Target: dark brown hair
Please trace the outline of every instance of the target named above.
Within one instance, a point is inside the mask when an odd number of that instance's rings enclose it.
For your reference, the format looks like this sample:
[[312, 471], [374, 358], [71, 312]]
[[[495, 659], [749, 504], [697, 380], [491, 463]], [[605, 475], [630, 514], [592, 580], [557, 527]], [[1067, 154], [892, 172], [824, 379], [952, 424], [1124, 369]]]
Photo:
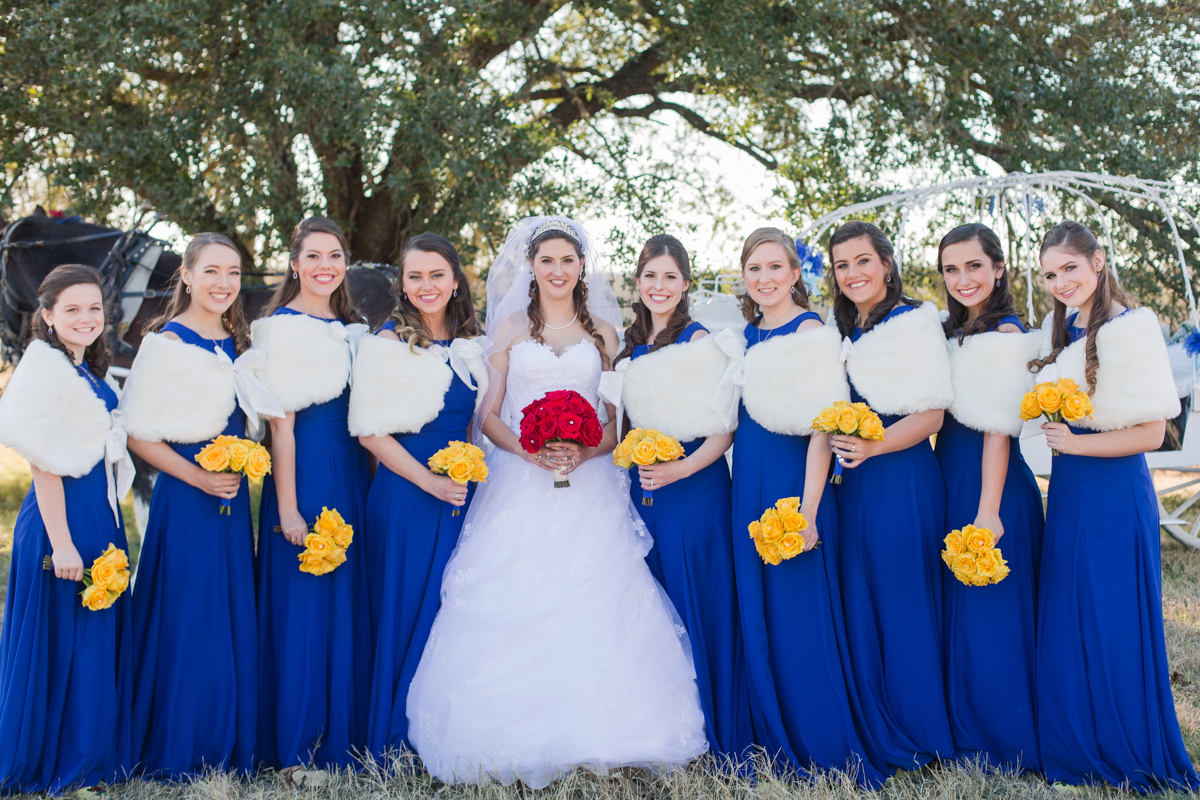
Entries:
[[428, 347], [433, 340], [420, 312], [403, 291], [405, 256], [413, 250], [437, 254], [450, 265], [455, 281], [455, 295], [451, 297], [446, 307], [446, 329], [451, 338], [471, 338], [480, 335], [481, 330], [472, 301], [468, 279], [461, 266], [459, 255], [450, 241], [435, 233], [423, 233], [409, 239], [399, 259], [400, 276], [393, 283], [391, 292], [397, 303], [389, 319], [394, 322], [397, 336], [415, 347]]
[[[192, 272], [196, 268], [200, 253], [204, 247], [213, 244], [228, 247], [239, 256], [239, 267], [243, 266], [241, 253], [230, 238], [221, 233], [199, 233], [191, 239], [184, 252], [180, 269], [172, 278], [172, 293], [169, 301], [163, 312], [145, 325], [143, 333], [158, 332], [168, 322], [182, 314], [190, 305], [191, 297], [182, 279], [182, 272]], [[239, 283], [239, 289], [234, 301], [221, 317], [222, 327], [233, 337], [236, 353], [242, 354], [250, 346], [250, 326], [245, 317]]]
[[[261, 316], [267, 317], [296, 298], [300, 291], [300, 282], [298, 276], [298, 262], [303, 249], [304, 240], [312, 233], [326, 233], [336, 237], [342, 248], [344, 260], [348, 269], [350, 258], [350, 252], [344, 235], [340, 227], [333, 221], [323, 217], [310, 217], [297, 224], [292, 234], [289, 258], [289, 268], [283, 282], [278, 286], [271, 299], [264, 309]], [[360, 321], [352, 305], [346, 280], [344, 276], [342, 281], [330, 296], [331, 309], [338, 320], [346, 324]]]
[[73, 286], [84, 284], [93, 284], [100, 290], [105, 316], [104, 328], [91, 345], [85, 349], [84, 362], [95, 377], [102, 381], [107, 374], [110, 358], [106, 334], [108, 315], [108, 305], [104, 298], [104, 280], [94, 267], [76, 264], [65, 264], [55, 268], [42, 280], [38, 290], [38, 308], [33, 314], [31, 329], [33, 337], [44, 341], [67, 356], [72, 365], [75, 357], [43, 318], [42, 310], [52, 311], [63, 291]]
[[[805, 310], [809, 309], [809, 299], [801, 271], [802, 266], [796, 248], [794, 239], [778, 228], [766, 227], [754, 230], [744, 242], [740, 258], [740, 265], [743, 275], [748, 260], [754, 251], [763, 244], [776, 243], [784, 248], [789, 266], [796, 271], [797, 278], [790, 291], [791, 301]], [[761, 314], [761, 309], [748, 293], [738, 296], [739, 304], [744, 318], [750, 323], [756, 323]]]
[[[663, 255], [669, 256], [675, 263], [684, 281], [691, 282], [690, 262], [686, 249], [678, 239], [666, 234], [658, 234], [647, 240], [638, 257], [635, 279], [640, 278], [648, 262]], [[636, 346], [647, 344], [649, 336], [653, 328], [653, 319], [650, 311], [642, 302], [640, 297], [631, 305], [634, 316], [633, 323], [626, 329], [624, 347], [616, 357], [615, 362], [631, 356]], [[678, 337], [691, 323], [688, 292], [684, 291], [681, 296], [668, 323], [651, 344], [651, 350], [674, 343]]]
[[[1100, 271], [1086, 330], [1085, 357], [1085, 375], [1089, 395], [1094, 394], [1098, 367], [1096, 340], [1099, 328], [1110, 319], [1114, 302], [1128, 308], [1134, 307], [1134, 300], [1119, 287], [1106, 264]], [[1091, 260], [1101, 247], [1095, 235], [1083, 225], [1073, 220], [1065, 220], [1046, 233], [1041, 244], [1039, 258], [1052, 248], [1060, 247], [1085, 259], [1090, 269]], [[1045, 357], [1028, 362], [1030, 371], [1039, 372], [1045, 365], [1054, 363], [1062, 349], [1071, 344], [1066, 318], [1066, 306], [1058, 298], [1053, 299], [1052, 352]]]
[[886, 318], [889, 313], [900, 303], [915, 306], [919, 303], [904, 296], [902, 280], [891, 241], [877, 226], [864, 221], [854, 220], [841, 225], [832, 235], [828, 247], [830, 262], [827, 280], [834, 298], [834, 315], [839, 331], [844, 338], [852, 334], [858, 320], [858, 311], [856, 305], [842, 293], [837, 283], [833, 254], [834, 247], [850, 240], [862, 237], [867, 239], [887, 270], [886, 293], [884, 299], [871, 309], [866, 320], [861, 321], [862, 332], [866, 333]]
[[[1009, 270], [1005, 268], [974, 321], [968, 322], [969, 309], [954, 298], [943, 282], [943, 286], [949, 318], [942, 324], [947, 337], [956, 336], [961, 345], [964, 338], [974, 334], [993, 330], [1005, 316], [1018, 316], [1009, 283]], [[943, 273], [942, 253], [948, 246], [977, 240], [993, 268], [1005, 266], [1005, 257], [999, 238], [992, 229], [981, 223], [970, 223], [956, 227], [943, 237], [939, 244], [937, 266], [939, 274]]]
[[[573, 291], [572, 300], [580, 323], [592, 337], [596, 344], [604, 366], [609, 366], [610, 362], [603, 336], [597, 331], [587, 307], [588, 290], [585, 279], [586, 275], [586, 263], [585, 261]], [[540, 307], [540, 296], [536, 275], [530, 281], [529, 292], [530, 302], [527, 308], [527, 315], [530, 321], [530, 338], [544, 344], [542, 336], [544, 321]], [[541, 244], [552, 239], [561, 239], [571, 243], [578, 257], [583, 260], [585, 256], [582, 250], [579, 240], [560, 230], [550, 229], [532, 239], [528, 250], [530, 261], [534, 259]]]

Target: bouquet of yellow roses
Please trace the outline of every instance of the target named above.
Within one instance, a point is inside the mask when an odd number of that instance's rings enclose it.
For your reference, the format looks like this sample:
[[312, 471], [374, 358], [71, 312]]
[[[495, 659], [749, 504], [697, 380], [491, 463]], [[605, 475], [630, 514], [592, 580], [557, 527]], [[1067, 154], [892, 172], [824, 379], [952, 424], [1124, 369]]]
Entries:
[[[488, 467], [484, 459], [484, 452], [479, 447], [459, 441], [450, 441], [446, 447], [439, 450], [428, 460], [427, 465], [433, 473], [448, 475], [453, 482], [465, 486], [469, 481], [486, 482], [488, 474]], [[460, 508], [454, 507], [451, 516], [460, 516]]]
[[[634, 465], [647, 466], [657, 463], [664, 463], [680, 459], [684, 454], [683, 446], [674, 438], [653, 429], [634, 428], [628, 432], [613, 454], [614, 463], [619, 467], [627, 469]], [[642, 506], [653, 506], [653, 491], [643, 489]]]
[[748, 529], [757, 551], [765, 564], [776, 565], [803, 552], [807, 542], [802, 533], [808, 526], [808, 522], [804, 515], [798, 511], [800, 501], [799, 497], [790, 497], [778, 500], [773, 507], [766, 509], [759, 519], [750, 523]]
[[84, 608], [94, 611], [110, 608], [129, 586], [130, 576], [127, 554], [110, 543], [105, 552], [95, 559], [90, 568], [83, 569], [83, 581], [85, 588], [81, 595], [81, 601]]
[[979, 528], [970, 524], [959, 530], [953, 530], [944, 539], [945, 548], [940, 555], [957, 580], [967, 586], [981, 586], [998, 583], [1011, 572], [999, 548], [995, 547], [992, 532], [986, 528]]
[[[323, 575], [331, 572], [346, 561], [346, 551], [353, 539], [353, 527], [347, 524], [337, 511], [323, 507], [320, 515], [304, 539], [305, 549], [298, 557], [300, 562], [299, 571], [315, 575]], [[275, 531], [280, 532], [280, 527], [276, 526]]]
[[[260, 479], [271, 472], [271, 462], [270, 455], [266, 448], [252, 440], [222, 434], [205, 446], [194, 458], [205, 471], [220, 473], [242, 473], [253, 479]], [[231, 500], [222, 497], [219, 514], [231, 514]]]
[[[846, 401], [839, 401], [824, 410], [812, 421], [811, 429], [827, 434], [855, 436], [867, 440], [882, 441], [884, 437], [884, 427], [880, 418], [866, 403], [850, 403]], [[830, 483], [840, 484], [842, 480], [842, 463], [835, 459], [835, 466]]]
[[[1020, 408], [1020, 416], [1022, 420], [1030, 420], [1044, 415], [1049, 422], [1073, 422], [1091, 415], [1094, 409], [1090, 397], [1084, 390], [1080, 389], [1074, 380], [1067, 378], [1062, 378], [1054, 382], [1043, 382], [1037, 384], [1023, 396]], [[1052, 449], [1052, 455], [1059, 455], [1058, 451]]]

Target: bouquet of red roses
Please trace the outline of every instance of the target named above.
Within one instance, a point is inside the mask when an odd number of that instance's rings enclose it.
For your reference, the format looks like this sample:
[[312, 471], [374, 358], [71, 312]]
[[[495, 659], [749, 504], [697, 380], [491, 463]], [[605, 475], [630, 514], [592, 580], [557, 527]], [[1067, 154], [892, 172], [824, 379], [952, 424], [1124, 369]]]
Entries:
[[[603, 430], [593, 406], [575, 391], [552, 391], [523, 409], [523, 415], [520, 427], [522, 447], [528, 452], [533, 453], [541, 449], [546, 442], [569, 441], [593, 448], [603, 440]], [[570, 485], [566, 475], [559, 470], [554, 470], [554, 488], [564, 488]]]

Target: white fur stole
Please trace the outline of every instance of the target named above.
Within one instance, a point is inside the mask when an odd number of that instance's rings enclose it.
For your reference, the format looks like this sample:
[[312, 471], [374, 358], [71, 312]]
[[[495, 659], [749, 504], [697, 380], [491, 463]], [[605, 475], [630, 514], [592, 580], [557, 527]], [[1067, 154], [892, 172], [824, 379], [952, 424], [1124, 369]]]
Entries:
[[40, 340], [35, 340], [29, 345], [0, 397], [0, 442], [10, 447], [40, 469], [59, 476], [78, 477], [85, 475], [104, 457], [113, 419], [104, 402], [63, 353]]
[[[730, 432], [736, 428], [736, 412], [728, 419], [717, 409], [719, 390], [730, 366], [737, 363], [722, 346], [717, 333], [692, 341], [675, 343], [650, 352], [630, 362], [625, 370], [622, 399], [625, 410], [634, 426], [655, 429], [684, 442]], [[735, 352], [744, 351], [744, 338], [734, 329], [725, 339], [735, 345]]]
[[840, 356], [840, 338], [834, 325], [821, 327], [770, 338], [747, 349], [744, 365], [743, 401], [750, 416], [765, 428], [775, 433], [801, 436], [810, 434], [812, 422], [822, 410], [835, 402], [850, 400], [849, 388]]
[[337, 398], [344, 390], [351, 376], [352, 352], [356, 340], [365, 330], [365, 325], [357, 324], [345, 325], [338, 321], [323, 321], [301, 314], [278, 314], [252, 322], [252, 349], [263, 351], [268, 365], [258, 376], [286, 412], [293, 412]]
[[355, 360], [348, 421], [350, 433], [355, 436], [377, 436], [415, 432], [436, 418], [444, 406], [444, 398], [457, 372], [467, 385], [476, 387], [476, 411], [487, 391], [488, 377], [481, 344], [472, 340], [457, 339], [448, 347], [410, 348], [409, 343], [378, 336], [368, 336], [360, 340]]
[[876, 412], [894, 415], [905, 415], [933, 409], [948, 409], [954, 398], [946, 342], [938, 310], [932, 303], [926, 302], [910, 311], [904, 312], [882, 322], [853, 342], [847, 338], [843, 344], [847, 373], [854, 386]]
[[[1166, 346], [1156, 315], [1147, 307], [1126, 312], [1101, 326], [1096, 337], [1098, 367], [1095, 392], [1092, 396], [1093, 415], [1072, 424], [1088, 429], [1106, 431], [1122, 429], [1143, 423], [1174, 418], [1181, 411]], [[1055, 362], [1035, 378], [1040, 381], [1052, 379], [1057, 366], [1057, 377], [1071, 378], [1086, 391], [1086, 338], [1081, 338], [1061, 351]], [[1052, 317], [1048, 317], [1045, 328], [1052, 327]]]
[[960, 423], [977, 431], [1018, 436], [1023, 426], [1019, 411], [1021, 399], [1035, 381], [1028, 369], [1028, 362], [1037, 357], [1041, 339], [1039, 332], [1022, 333], [991, 331], [965, 337], [961, 345], [954, 336], [947, 341], [954, 398], [949, 410]]

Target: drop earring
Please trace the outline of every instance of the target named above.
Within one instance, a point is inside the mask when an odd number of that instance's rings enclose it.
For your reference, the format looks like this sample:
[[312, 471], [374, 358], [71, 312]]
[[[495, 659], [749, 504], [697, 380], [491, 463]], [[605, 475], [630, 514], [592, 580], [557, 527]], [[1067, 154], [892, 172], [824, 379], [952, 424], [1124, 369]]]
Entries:
[[452, 297], [457, 297], [457, 289], [455, 289], [452, 293]]
[[890, 284], [891, 282], [891, 277], [890, 272], [885, 278], [885, 282]]
[[298, 279], [298, 272], [294, 271], [293, 274], [293, 278]]
[[54, 327], [50, 326], [48, 328], [48, 334], [53, 335], [53, 328]]
[[998, 288], [1000, 285], [1000, 279], [997, 279], [995, 285]]
[[190, 295], [191, 293], [191, 289], [190, 285], [186, 285], [185, 292], [186, 294]]

